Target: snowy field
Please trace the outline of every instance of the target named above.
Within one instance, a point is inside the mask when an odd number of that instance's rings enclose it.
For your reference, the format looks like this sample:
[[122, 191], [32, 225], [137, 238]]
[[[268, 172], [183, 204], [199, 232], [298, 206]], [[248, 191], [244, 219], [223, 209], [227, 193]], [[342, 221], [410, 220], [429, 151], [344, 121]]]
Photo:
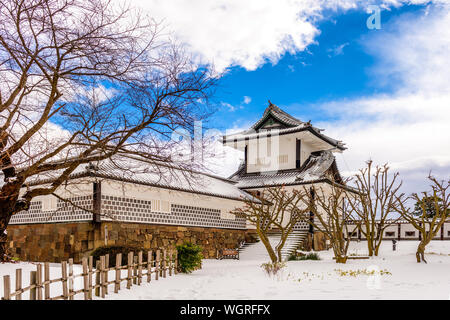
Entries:
[[[265, 260], [258, 256], [253, 257], [246, 256], [241, 260], [204, 260], [203, 269], [190, 274], [181, 274], [138, 286], [133, 286], [131, 290], [124, 289], [125, 282], [121, 283], [123, 288], [118, 294], [110, 293], [106, 299], [450, 299], [450, 241], [434, 241], [427, 248], [426, 258], [429, 264], [419, 264], [415, 262], [415, 251], [418, 241], [400, 241], [397, 245], [397, 251], [392, 251], [391, 241], [384, 241], [381, 249], [380, 256], [365, 260], [349, 260], [345, 265], [333, 263], [331, 250], [319, 252], [321, 261], [289, 261], [286, 268], [277, 276], [273, 278], [266, 275], [260, 266]], [[14, 284], [14, 270], [19, 267], [24, 270], [24, 283], [28, 283], [29, 271], [36, 269], [32, 263], [20, 263], [18, 264], [0, 264], [0, 275], [10, 274]], [[352, 242], [350, 253], [361, 255], [366, 254], [366, 242]], [[60, 276], [59, 264], [52, 264], [51, 273], [53, 278]], [[61, 290], [56, 283], [52, 290], [52, 296]], [[373, 273], [373, 275], [361, 274], [364, 270]], [[81, 287], [82, 283], [75, 283], [75, 289]], [[350, 273], [359, 271], [359, 275], [350, 275]], [[113, 286], [108, 289], [113, 293]], [[0, 288], [3, 294], [2, 282]], [[24, 298], [28, 299], [28, 293]]]

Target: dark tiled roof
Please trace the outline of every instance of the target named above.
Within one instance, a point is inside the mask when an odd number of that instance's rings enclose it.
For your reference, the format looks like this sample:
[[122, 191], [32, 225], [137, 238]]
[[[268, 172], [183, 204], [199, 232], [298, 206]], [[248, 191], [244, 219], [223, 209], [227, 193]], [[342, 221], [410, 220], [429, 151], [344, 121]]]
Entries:
[[[269, 101], [270, 105], [267, 107], [262, 116], [250, 129], [223, 137], [223, 142], [230, 141], [241, 141], [247, 139], [253, 139], [259, 137], [264, 137], [271, 134], [284, 135], [284, 134], [307, 131], [326, 142], [342, 150], [346, 149], [343, 142], [332, 138], [321, 133], [321, 129], [312, 126], [310, 122], [304, 122], [290, 115], [282, 110], [277, 106], [273, 104]], [[284, 127], [271, 130], [258, 131], [259, 126], [261, 126], [270, 115], [285, 125]]]
[[269, 101], [269, 105], [265, 110], [261, 119], [256, 122], [252, 127], [254, 129], [258, 128], [270, 114], [275, 118], [281, 122], [286, 124], [290, 126], [297, 126], [305, 124], [300, 120], [290, 115], [282, 110], [277, 106], [273, 104]]
[[313, 153], [305, 162], [301, 168], [289, 170], [283, 170], [275, 172], [245, 173], [245, 169], [243, 164], [239, 167], [238, 171], [229, 178], [237, 182], [236, 186], [242, 189], [251, 188], [280, 185], [292, 185], [309, 183], [322, 181], [333, 178], [337, 183], [342, 183], [342, 179], [337, 168], [334, 156], [331, 151], [323, 151], [321, 152]]
[[[221, 177], [199, 172], [191, 171], [166, 164], [157, 165], [153, 164], [151, 165], [144, 161], [133, 158], [122, 158], [119, 160], [105, 160], [93, 165], [81, 165], [69, 178], [69, 180], [85, 177], [96, 177], [137, 184], [193, 193], [237, 200], [252, 199], [259, 203], [253, 196], [237, 187], [234, 181]], [[29, 185], [34, 186], [51, 183], [62, 171], [55, 171], [48, 175], [36, 177]]]

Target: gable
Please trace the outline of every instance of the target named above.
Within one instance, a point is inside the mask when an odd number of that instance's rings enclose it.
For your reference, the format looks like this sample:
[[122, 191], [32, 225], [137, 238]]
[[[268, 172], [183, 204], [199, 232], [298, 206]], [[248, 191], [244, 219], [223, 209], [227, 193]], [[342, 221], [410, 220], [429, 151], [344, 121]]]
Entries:
[[263, 130], [278, 129], [282, 129], [292, 127], [281, 121], [275, 117], [270, 113], [266, 116], [266, 117], [255, 129], [256, 131]]

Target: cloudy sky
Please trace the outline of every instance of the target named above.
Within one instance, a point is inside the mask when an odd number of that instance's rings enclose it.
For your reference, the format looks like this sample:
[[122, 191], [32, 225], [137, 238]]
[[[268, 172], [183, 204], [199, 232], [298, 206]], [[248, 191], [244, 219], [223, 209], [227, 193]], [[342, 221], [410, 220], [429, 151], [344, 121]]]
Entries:
[[[406, 192], [419, 191], [426, 187], [425, 179], [429, 171], [443, 178], [450, 176], [450, 1], [400, 0], [371, 1], [345, 0], [293, 0], [289, 1], [237, 0], [222, 1], [180, 0], [131, 0], [155, 18], [164, 22], [167, 31], [186, 45], [199, 62], [214, 64], [216, 71], [223, 73], [215, 99], [217, 111], [208, 126], [222, 131], [246, 129], [259, 118], [266, 107], [268, 99], [289, 113], [305, 121], [311, 120], [315, 126], [325, 129], [325, 133], [347, 143], [348, 150], [337, 156], [339, 167], [344, 174], [348, 174], [363, 166], [365, 160], [371, 159], [380, 164], [387, 162], [402, 175]], [[371, 15], [368, 5], [379, 5], [381, 29], [369, 29], [366, 22]], [[237, 168], [238, 160], [233, 158], [223, 162], [219, 174], [227, 175]]]

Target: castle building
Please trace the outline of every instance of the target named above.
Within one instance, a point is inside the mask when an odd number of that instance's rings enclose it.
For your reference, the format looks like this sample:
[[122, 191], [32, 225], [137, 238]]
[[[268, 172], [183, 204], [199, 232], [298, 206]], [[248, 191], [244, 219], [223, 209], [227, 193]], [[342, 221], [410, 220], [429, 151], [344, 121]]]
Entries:
[[[117, 161], [104, 161], [98, 164], [80, 167], [54, 195], [35, 197], [28, 212], [18, 213], [11, 218], [8, 228], [8, 246], [11, 255], [29, 261], [59, 261], [72, 258], [77, 262], [98, 247], [106, 245], [128, 245], [145, 249], [169, 247], [188, 241], [202, 245], [205, 258], [215, 258], [218, 250], [222, 248], [234, 248], [251, 236], [255, 229], [243, 219], [230, 213], [234, 209], [243, 205], [244, 199], [259, 202], [257, 195], [263, 188], [283, 185], [289, 189], [314, 186], [327, 186], [334, 182], [343, 183], [334, 155], [346, 149], [342, 142], [324, 135], [322, 130], [293, 117], [270, 102], [261, 118], [248, 130], [223, 137], [223, 145], [244, 152], [244, 160], [233, 175], [226, 178], [199, 172], [187, 172], [179, 168], [162, 164], [156, 170], [140, 158], [126, 163], [128, 170], [124, 170], [117, 166]], [[295, 225], [295, 230], [309, 234], [316, 249], [322, 249], [324, 240], [304, 220]], [[50, 183], [52, 178], [36, 180], [30, 187]]]

